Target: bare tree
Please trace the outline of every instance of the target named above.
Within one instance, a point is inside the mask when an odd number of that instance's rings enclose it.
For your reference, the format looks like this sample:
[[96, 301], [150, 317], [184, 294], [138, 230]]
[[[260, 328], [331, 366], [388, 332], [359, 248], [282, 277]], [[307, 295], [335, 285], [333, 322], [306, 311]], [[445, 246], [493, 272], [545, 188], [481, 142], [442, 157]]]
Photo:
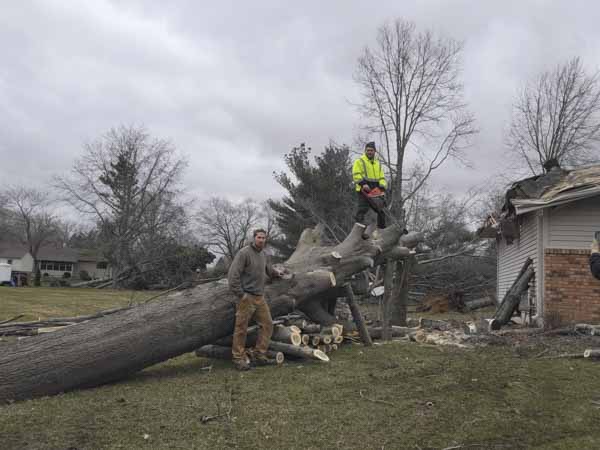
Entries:
[[[414, 24], [398, 19], [379, 28], [376, 45], [372, 48], [366, 48], [359, 59], [355, 78], [362, 91], [362, 101], [359, 105], [360, 111], [368, 121], [367, 129], [369, 133], [377, 133], [383, 142], [382, 159], [387, 166], [391, 181], [388, 191], [391, 212], [400, 219], [404, 203], [416, 194], [433, 172], [450, 158], [462, 158], [462, 152], [475, 132], [473, 116], [466, 109], [463, 98], [463, 87], [460, 80], [461, 55], [462, 45], [452, 39], [436, 38], [430, 31], [417, 32]], [[415, 162], [407, 171], [406, 163], [408, 157]], [[410, 187], [405, 191], [405, 185]]]
[[552, 160], [560, 164], [579, 165], [600, 160], [600, 154], [596, 146], [600, 138], [600, 81], [598, 72], [591, 75], [586, 74], [580, 58], [576, 57], [564, 64], [559, 65], [552, 70], [544, 72], [525, 86], [519, 94], [514, 105], [513, 117], [507, 141], [509, 147], [529, 169], [535, 175], [544, 173], [546, 163]]
[[66, 199], [79, 211], [94, 218], [103, 233], [109, 240], [110, 252], [106, 255], [113, 268], [113, 277], [115, 286], [123, 270], [134, 263], [134, 246], [141, 235], [147, 231], [148, 215], [156, 215], [156, 210], [165, 199], [171, 199], [180, 192], [178, 185], [186, 164], [184, 160], [176, 157], [174, 149], [168, 141], [151, 138], [144, 128], [122, 126], [111, 130], [99, 140], [85, 145], [83, 156], [75, 162], [70, 177], [61, 177], [56, 179], [57, 186], [64, 194]]
[[[362, 91], [362, 102], [358, 107], [368, 122], [366, 131], [378, 134], [383, 144], [382, 160], [387, 167], [390, 179], [387, 197], [391, 214], [403, 223], [407, 220], [405, 209], [406, 203], [410, 208], [419, 203], [411, 201], [425, 185], [433, 172], [451, 158], [465, 162], [463, 152], [475, 130], [473, 117], [467, 110], [463, 97], [463, 87], [460, 78], [462, 44], [452, 39], [435, 37], [431, 31], [418, 32], [413, 23], [398, 19], [379, 28], [375, 47], [365, 49], [359, 60], [355, 78]], [[386, 277], [393, 276], [393, 294], [395, 306], [392, 310], [391, 323], [404, 324], [406, 316], [406, 302], [411, 264], [398, 264], [395, 275], [393, 269], [386, 270]]]
[[197, 218], [201, 239], [217, 253], [227, 258], [231, 261], [239, 250], [246, 244], [252, 229], [258, 225], [261, 218], [260, 207], [257, 203], [251, 200], [247, 200], [236, 204], [224, 198], [214, 197], [206, 202], [197, 214]]
[[2, 196], [4, 199], [7, 230], [11, 237], [26, 245], [32, 258], [35, 275], [35, 285], [40, 286], [40, 273], [38, 261], [38, 254], [41, 247], [50, 242], [56, 236], [58, 222], [52, 211], [52, 202], [49, 196], [40, 190], [18, 186], [6, 188]]

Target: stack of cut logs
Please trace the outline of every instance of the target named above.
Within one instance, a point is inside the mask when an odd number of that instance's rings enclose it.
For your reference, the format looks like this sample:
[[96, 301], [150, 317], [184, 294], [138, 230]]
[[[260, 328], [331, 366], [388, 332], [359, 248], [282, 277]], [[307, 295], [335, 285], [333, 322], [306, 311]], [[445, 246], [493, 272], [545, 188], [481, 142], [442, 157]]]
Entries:
[[[311, 323], [304, 319], [297, 316], [290, 316], [283, 318], [279, 318], [274, 321], [274, 328], [269, 347], [268, 355], [274, 364], [282, 364], [285, 358], [294, 359], [303, 359], [329, 362], [329, 354], [337, 350], [344, 341], [342, 325], [336, 324], [329, 326], [322, 326], [315, 323]], [[195, 351], [198, 356], [221, 359], [231, 359], [231, 352], [232, 336], [228, 336], [210, 345], [206, 345]], [[255, 345], [257, 337], [257, 326], [249, 327], [246, 343], [247, 347]]]
[[[274, 329], [269, 347], [268, 355], [273, 364], [282, 364], [286, 358], [293, 360], [314, 360], [328, 362], [330, 354], [339, 349], [341, 345], [346, 343], [361, 342], [356, 333], [344, 334], [343, 326], [339, 324], [334, 324], [330, 326], [322, 326], [295, 315], [289, 315], [274, 320]], [[422, 318], [418, 320], [411, 319], [408, 327], [391, 326], [391, 338], [403, 337], [415, 342], [425, 342], [426, 330], [448, 330], [450, 325], [446, 322]], [[196, 350], [196, 355], [202, 357], [231, 360], [232, 356], [232, 335], [218, 341], [214, 344], [206, 345]], [[251, 347], [256, 344], [258, 326], [253, 326], [248, 329], [246, 346]], [[372, 339], [383, 339], [383, 327], [371, 326], [366, 328]]]

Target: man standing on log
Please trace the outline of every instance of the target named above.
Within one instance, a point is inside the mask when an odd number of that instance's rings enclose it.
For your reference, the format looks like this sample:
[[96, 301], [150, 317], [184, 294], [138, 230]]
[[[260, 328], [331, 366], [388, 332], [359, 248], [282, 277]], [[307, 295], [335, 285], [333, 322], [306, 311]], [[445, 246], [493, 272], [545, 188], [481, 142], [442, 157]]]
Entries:
[[[383, 204], [379, 205], [376, 202], [383, 199], [383, 193], [387, 186], [383, 171], [380, 162], [375, 157], [376, 150], [374, 142], [368, 142], [365, 147], [365, 153], [353, 163], [353, 180], [355, 184], [355, 190], [357, 194], [357, 211], [355, 217], [355, 221], [359, 223], [363, 223], [367, 211], [371, 208], [377, 213], [377, 226], [381, 229], [385, 228], [385, 213]], [[382, 194], [380, 199], [376, 199], [372, 195], [377, 188]]]
[[258, 331], [258, 336], [255, 348], [251, 353], [257, 363], [264, 363], [268, 362], [267, 352], [273, 329], [272, 319], [269, 307], [264, 298], [264, 288], [267, 276], [278, 279], [282, 275], [268, 263], [263, 249], [266, 243], [266, 230], [258, 229], [253, 232], [253, 242], [239, 250], [234, 259], [229, 270], [228, 279], [230, 290], [240, 299], [236, 307], [236, 316], [232, 347], [232, 358], [237, 370], [248, 370], [250, 366], [245, 350], [246, 337], [249, 321], [253, 318], [260, 327]]

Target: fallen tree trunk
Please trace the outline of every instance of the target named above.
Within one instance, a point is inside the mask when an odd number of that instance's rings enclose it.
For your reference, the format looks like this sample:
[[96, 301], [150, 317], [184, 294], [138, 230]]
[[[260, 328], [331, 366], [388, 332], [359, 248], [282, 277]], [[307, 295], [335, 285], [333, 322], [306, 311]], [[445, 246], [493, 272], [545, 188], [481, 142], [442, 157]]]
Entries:
[[496, 305], [495, 301], [490, 297], [484, 297], [482, 298], [465, 302], [463, 310], [464, 312], [468, 312], [487, 307]]
[[[236, 297], [229, 292], [227, 284], [219, 281], [172, 293], [163, 298], [106, 316], [79, 323], [54, 332], [28, 338], [4, 345], [0, 357], [0, 402], [55, 394], [81, 387], [90, 387], [122, 379], [144, 368], [184, 353], [193, 351], [233, 333]], [[377, 234], [377, 238], [363, 239], [364, 226], [357, 224], [343, 242], [333, 247], [322, 246], [319, 228], [304, 231], [294, 254], [283, 265], [289, 274], [266, 287], [265, 296], [274, 316], [283, 315], [326, 296], [334, 288], [350, 281], [351, 276], [364, 270], [386, 257], [386, 253], [397, 247], [401, 233], [400, 227], [391, 226]]]
[[500, 306], [497, 310], [493, 318], [490, 322], [490, 330], [499, 330], [501, 327], [509, 322], [513, 314], [520, 302], [521, 295], [527, 291], [529, 283], [535, 274], [534, 269], [531, 265], [532, 261], [529, 258], [524, 265], [525, 270], [522, 269], [519, 277], [505, 296]]

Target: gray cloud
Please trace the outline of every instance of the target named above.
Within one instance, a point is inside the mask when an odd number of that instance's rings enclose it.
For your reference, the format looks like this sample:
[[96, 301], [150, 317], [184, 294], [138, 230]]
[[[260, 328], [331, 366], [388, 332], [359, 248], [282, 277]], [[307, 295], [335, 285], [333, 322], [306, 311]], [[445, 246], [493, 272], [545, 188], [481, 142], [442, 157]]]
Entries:
[[185, 183], [198, 197], [214, 193], [216, 185], [231, 198], [278, 196], [282, 194], [271, 173], [284, 169], [282, 155], [303, 140], [319, 151], [330, 139], [351, 144], [359, 129], [360, 117], [351, 103], [359, 99], [352, 77], [357, 57], [365, 46], [373, 42], [378, 25], [399, 16], [463, 41], [465, 94], [481, 131], [468, 155], [477, 170], [466, 170], [454, 164], [435, 175], [436, 184], [458, 193], [495, 175], [505, 163], [504, 136], [515, 91], [528, 77], [571, 56], [581, 55], [590, 70], [600, 67], [600, 31], [595, 27], [600, 7], [590, 2], [478, 2], [472, 1], [378, 2], [376, 7], [361, 1], [303, 2], [299, 5], [273, 1], [249, 2], [182, 2], [113, 1], [80, 2], [57, 1], [5, 2], [0, 8], [0, 106], [0, 183], [45, 181], [56, 173], [66, 171], [80, 153], [82, 143], [119, 124], [144, 124], [154, 136], [168, 138], [191, 161]]

